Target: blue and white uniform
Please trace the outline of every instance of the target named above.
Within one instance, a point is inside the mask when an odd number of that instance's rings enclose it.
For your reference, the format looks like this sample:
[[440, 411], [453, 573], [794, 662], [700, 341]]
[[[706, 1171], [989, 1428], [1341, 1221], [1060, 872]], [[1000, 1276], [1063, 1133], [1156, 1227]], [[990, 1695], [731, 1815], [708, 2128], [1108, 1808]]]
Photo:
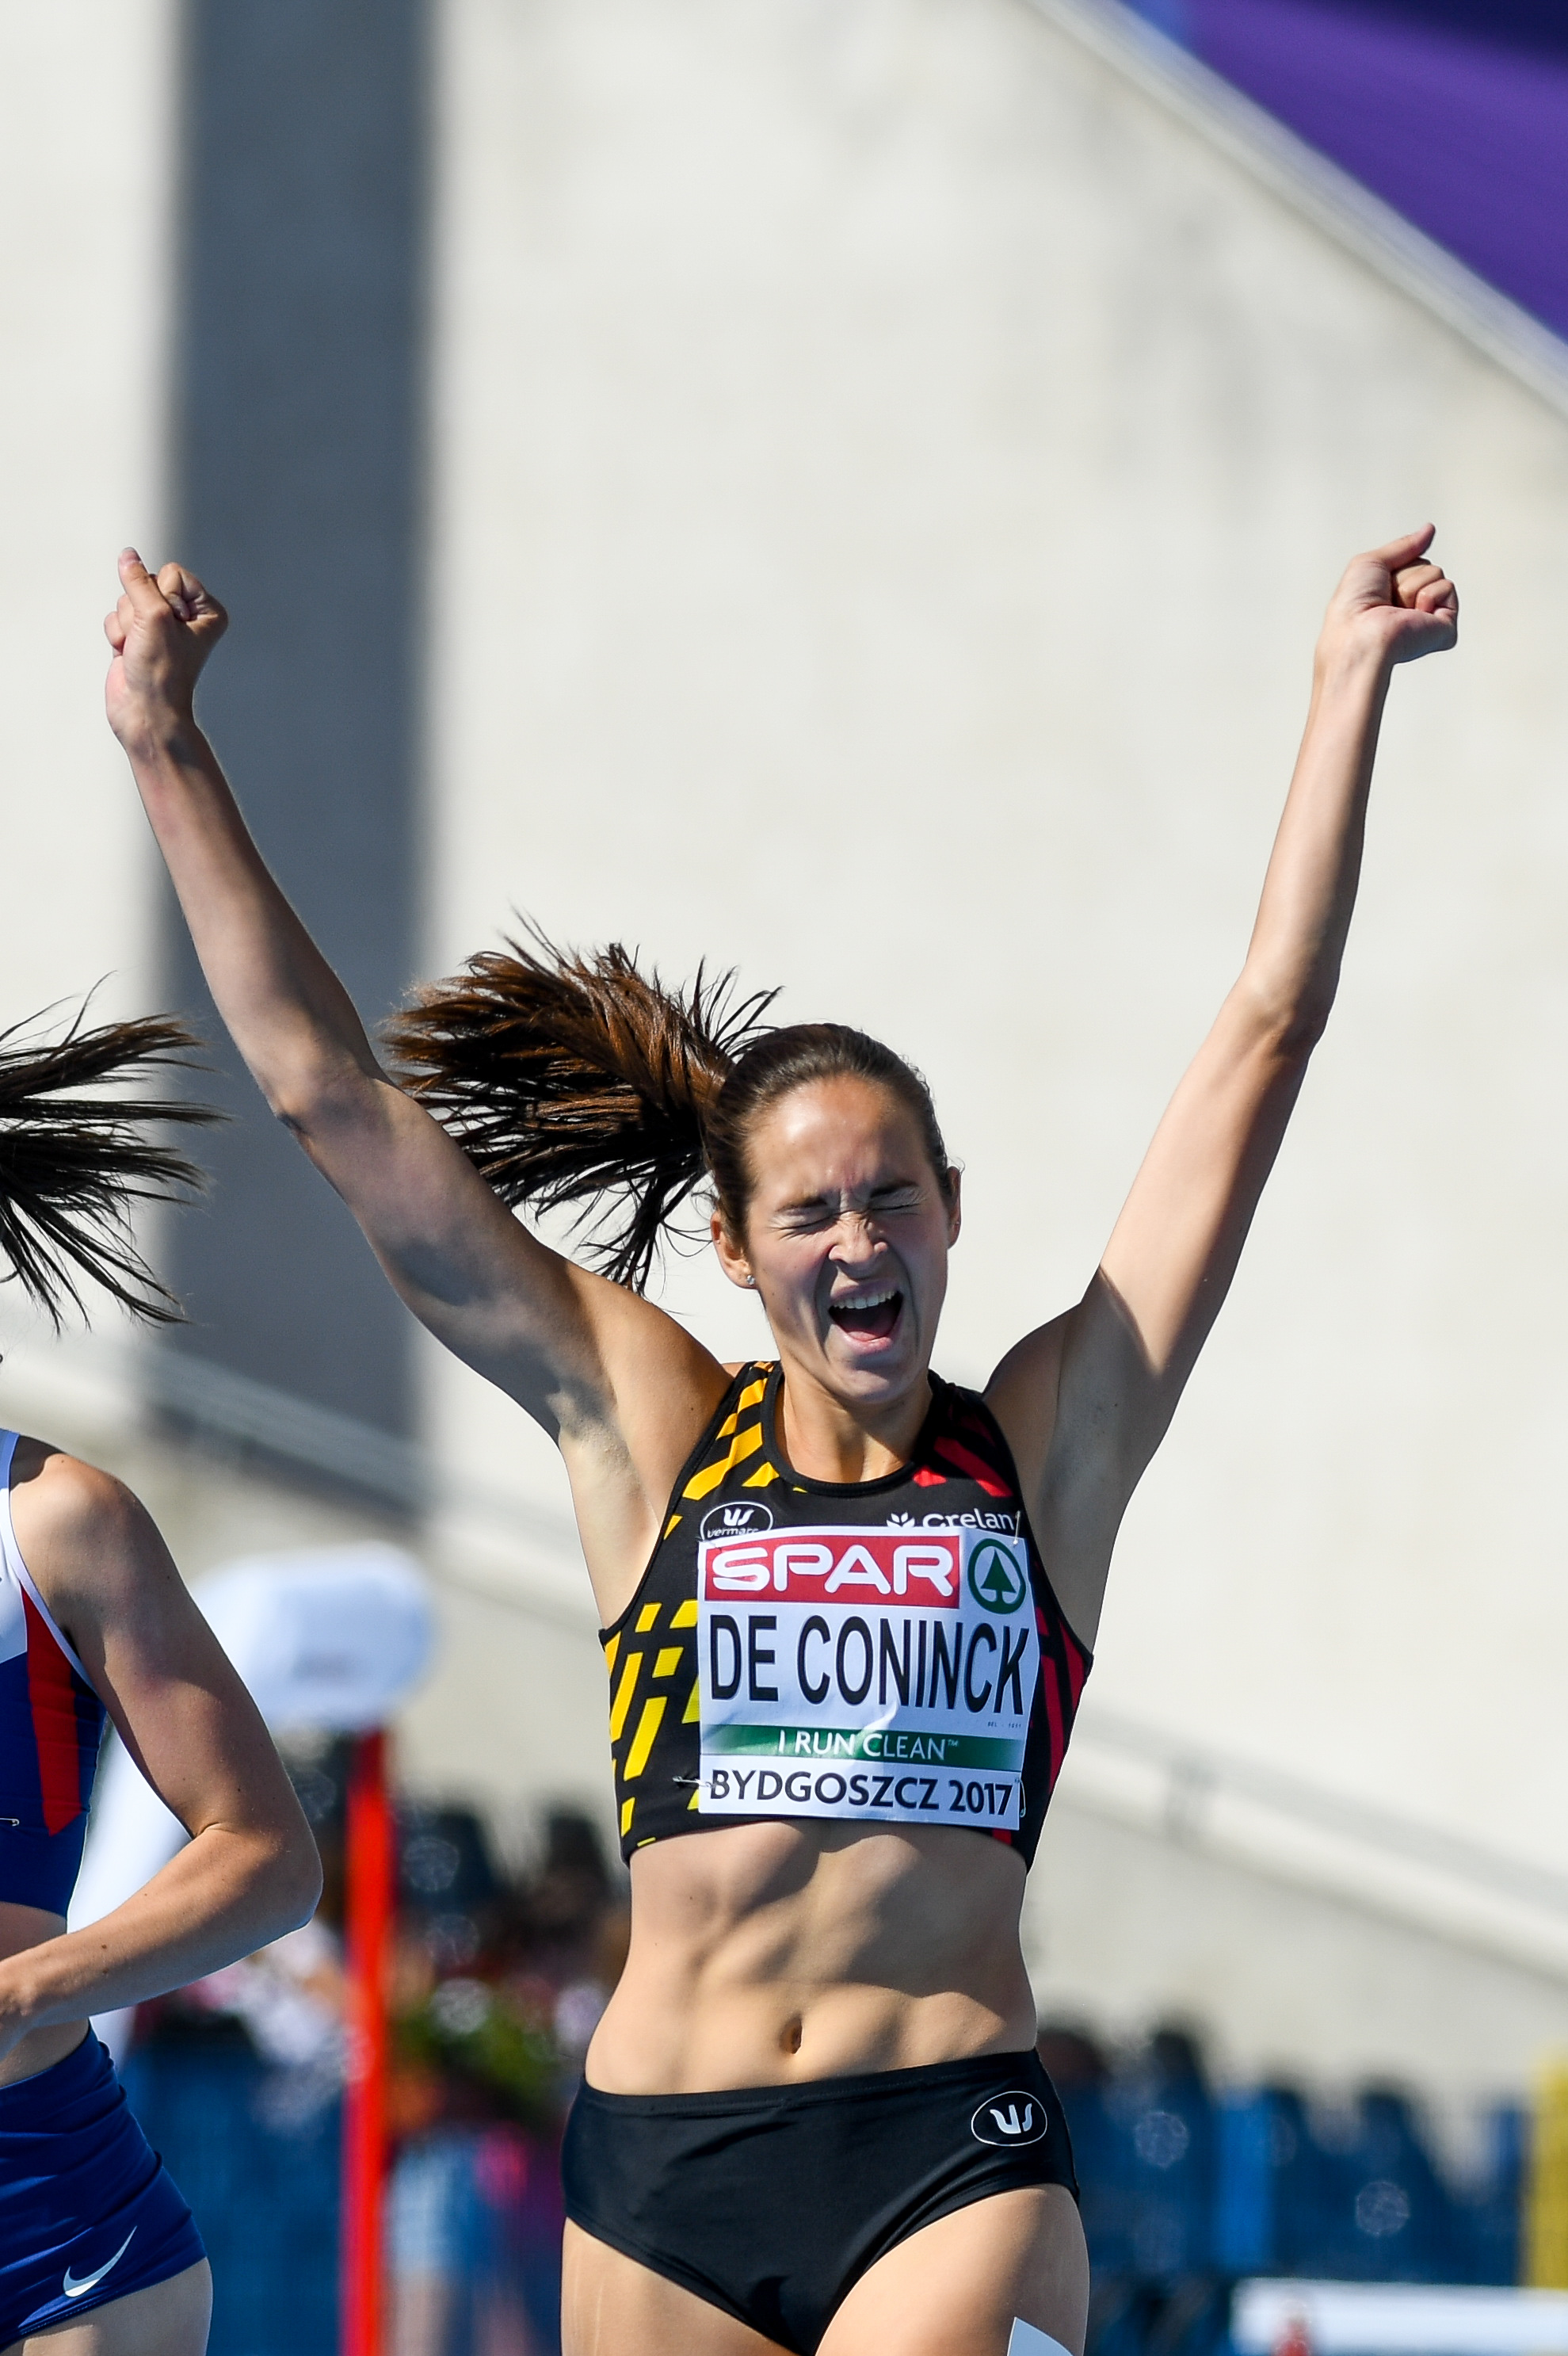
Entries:
[[[0, 2347], [184, 2272], [206, 2254], [188, 2208], [126, 2105], [107, 2052], [90, 2029], [80, 2044], [53, 2068], [0, 2087]], [[64, 1919], [80, 1867], [105, 1713], [103, 1704], [23, 1562], [11, 1517], [10, 1480], [16, 1433], [0, 1433], [0, 1905], [19, 1905]]]

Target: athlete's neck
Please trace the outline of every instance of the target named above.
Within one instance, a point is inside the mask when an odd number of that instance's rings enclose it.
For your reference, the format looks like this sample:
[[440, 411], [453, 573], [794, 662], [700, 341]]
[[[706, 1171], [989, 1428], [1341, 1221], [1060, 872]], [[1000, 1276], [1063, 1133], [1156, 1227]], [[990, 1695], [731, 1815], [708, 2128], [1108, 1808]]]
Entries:
[[784, 1361], [776, 1412], [777, 1439], [789, 1465], [808, 1479], [849, 1483], [876, 1480], [908, 1463], [930, 1408], [932, 1394], [929, 1375], [923, 1370], [906, 1394], [872, 1407], [846, 1405], [804, 1371], [792, 1369]]

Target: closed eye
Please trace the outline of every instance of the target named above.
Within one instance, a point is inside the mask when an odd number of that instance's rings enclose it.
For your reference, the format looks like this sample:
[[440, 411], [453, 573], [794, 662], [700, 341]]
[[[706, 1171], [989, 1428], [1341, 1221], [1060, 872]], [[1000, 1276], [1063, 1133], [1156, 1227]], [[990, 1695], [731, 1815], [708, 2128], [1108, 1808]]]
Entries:
[[787, 1206], [777, 1215], [779, 1224], [791, 1231], [806, 1232], [835, 1224], [841, 1214], [837, 1206], [821, 1201]]
[[[845, 1207], [823, 1198], [784, 1205], [776, 1215], [780, 1224], [791, 1232], [811, 1232], [834, 1225], [845, 1215]], [[917, 1183], [906, 1183], [872, 1191], [867, 1205], [868, 1212], [884, 1215], [917, 1210], [922, 1205], [923, 1191]]]
[[920, 1207], [922, 1200], [922, 1190], [913, 1183], [875, 1192], [871, 1198], [871, 1207], [881, 1212], [912, 1210]]

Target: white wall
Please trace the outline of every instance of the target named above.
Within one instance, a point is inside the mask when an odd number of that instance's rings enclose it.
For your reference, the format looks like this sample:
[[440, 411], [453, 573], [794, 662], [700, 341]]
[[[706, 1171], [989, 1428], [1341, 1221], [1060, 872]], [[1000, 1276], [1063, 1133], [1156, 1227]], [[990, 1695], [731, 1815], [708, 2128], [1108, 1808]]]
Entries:
[[1563, 1978], [1263, 1871], [1246, 1869], [1080, 1805], [1065, 1792], [1052, 1810], [1030, 1890], [1027, 1945], [1037, 1997], [1045, 2018], [1086, 2023], [1104, 2035], [1136, 2037], [1158, 2020], [1196, 2024], [1207, 2035], [1216, 2070], [1243, 2083], [1304, 2074], [1345, 2084], [1365, 2077], [1403, 2080], [1428, 2094], [1463, 2104], [1530, 2089], [1543, 2056], [1562, 2052], [1568, 2029]]
[[160, 548], [164, 364], [171, 278], [176, 99], [173, 0], [119, 9], [105, 0], [82, 0], [69, 9], [7, 8], [0, 16], [0, 212], [8, 226], [0, 295], [6, 360], [0, 376], [0, 499], [5, 518], [5, 563], [0, 573], [0, 789], [5, 798], [5, 891], [0, 931], [0, 1023], [111, 977], [99, 1006], [105, 1014], [145, 1011], [153, 980], [153, 857], [128, 771], [102, 721], [103, 616], [116, 595], [115, 554], [128, 540]]

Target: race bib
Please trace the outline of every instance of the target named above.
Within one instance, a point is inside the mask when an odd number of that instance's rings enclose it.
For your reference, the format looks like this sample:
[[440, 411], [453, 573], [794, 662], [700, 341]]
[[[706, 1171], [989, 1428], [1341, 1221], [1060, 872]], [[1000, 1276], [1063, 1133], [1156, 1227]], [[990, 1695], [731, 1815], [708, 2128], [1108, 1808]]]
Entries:
[[910, 1526], [757, 1529], [704, 1539], [699, 1548], [700, 1814], [858, 1818], [1018, 1828], [1025, 1746], [1039, 1667], [1039, 1644], [1025, 1544], [1019, 1537], [988, 1529]]

